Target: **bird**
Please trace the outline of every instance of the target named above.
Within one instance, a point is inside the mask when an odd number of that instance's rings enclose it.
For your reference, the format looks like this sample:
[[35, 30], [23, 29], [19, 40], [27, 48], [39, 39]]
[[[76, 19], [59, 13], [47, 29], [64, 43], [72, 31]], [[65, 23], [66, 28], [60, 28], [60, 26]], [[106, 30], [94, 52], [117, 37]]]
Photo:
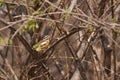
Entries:
[[48, 48], [48, 47], [50, 43], [50, 36], [46, 35], [48, 36], [46, 36], [41, 40], [39, 42], [41, 49], [45, 49]]
[[43, 50], [47, 49], [50, 44], [50, 36], [46, 35], [48, 36], [46, 36], [36, 44], [33, 46], [34, 49], [39, 52]]

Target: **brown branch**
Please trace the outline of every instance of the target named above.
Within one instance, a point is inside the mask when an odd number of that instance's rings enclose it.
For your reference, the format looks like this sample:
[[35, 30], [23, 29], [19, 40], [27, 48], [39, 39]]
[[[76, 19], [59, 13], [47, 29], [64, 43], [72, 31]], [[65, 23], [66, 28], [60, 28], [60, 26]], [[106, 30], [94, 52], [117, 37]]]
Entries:
[[13, 21], [12, 14], [11, 16], [10, 11], [9, 4], [6, 4], [7, 10], [7, 11], [9, 18], [10, 22]]
[[[22, 43], [28, 52], [35, 58], [37, 55], [36, 54], [37, 52], [33, 50], [26, 40], [24, 39], [22, 35], [17, 34], [16, 37], [17, 35], [17, 37]], [[8, 22], [1, 18], [0, 17], [0, 21], [4, 23], [7, 27], [4, 27], [0, 29], [1, 30], [8, 28], [9, 29], [13, 32], [17, 31], [13, 28], [12, 27], [12, 26], [24, 21], [28, 19], [19, 20], [15, 22], [12, 23], [12, 24]]]
[[1, 18], [0, 17], [0, 21], [3, 22], [6, 26], [2, 28], [0, 28], [0, 32], [1, 31], [8, 28], [13, 26], [17, 24], [27, 20], [27, 18], [22, 19], [14, 22], [8, 22], [5, 20]]
[[99, 12], [98, 17], [100, 18], [104, 13], [104, 11], [106, 4], [109, 0], [101, 0], [101, 2], [99, 4]]
[[[77, 32], [81, 31], [81, 28], [78, 27], [77, 29], [62, 37], [56, 42], [51, 45], [46, 51], [39, 55], [40, 58], [42, 59], [47, 56], [47, 52], [57, 45], [57, 44], [66, 39], [70, 36], [76, 33]], [[68, 47], [71, 52], [71, 53], [75, 60], [75, 62], [80, 72], [83, 79], [86, 80], [87, 80], [86, 76], [84, 72], [85, 72], [83, 68], [79, 59], [78, 58], [77, 54], [74, 53], [74, 52], [68, 43], [67, 44]]]
[[69, 8], [69, 12], [71, 13], [74, 8], [74, 7], [77, 3], [77, 0], [72, 0], [70, 5]]
[[13, 70], [7, 59], [5, 59], [5, 62], [7, 66], [12, 74], [15, 80], [18, 80], [17, 76]]
[[[59, 40], [55, 42], [46, 50], [44, 50], [46, 51], [41, 54], [39, 54], [40, 59], [41, 58], [44, 58], [46, 55], [48, 51], [49, 51], [62, 41], [67, 38], [71, 36], [77, 32], [81, 31], [82, 29], [83, 31], [83, 27], [81, 30], [81, 27], [77, 27], [79, 28], [75, 30], [70, 32], [69, 34], [65, 35], [64, 35], [60, 38], [59, 39]], [[85, 29], [85, 28], [84, 27], [84, 29]]]

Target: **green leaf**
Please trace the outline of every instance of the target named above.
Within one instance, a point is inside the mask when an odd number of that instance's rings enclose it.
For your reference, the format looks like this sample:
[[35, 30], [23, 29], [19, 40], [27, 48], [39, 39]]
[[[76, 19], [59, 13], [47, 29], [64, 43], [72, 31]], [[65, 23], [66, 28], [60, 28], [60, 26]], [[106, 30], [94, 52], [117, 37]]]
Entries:
[[19, 34], [20, 35], [22, 35], [22, 31], [20, 29]]
[[63, 22], [64, 22], [64, 18], [61, 18], [60, 21]]
[[115, 17], [114, 19], [113, 17], [111, 20], [110, 18], [110, 22], [115, 23], [116, 21]]
[[66, 16], [65, 14], [65, 19], [66, 19], [70, 18], [71, 14], [70, 16], [69, 8], [66, 6], [65, 5]]
[[89, 18], [88, 17], [88, 22], [91, 24], [94, 22]]
[[29, 18], [28, 23], [28, 24], [32, 24], [36, 21], [32, 18]]
[[83, 26], [84, 26], [88, 25], [85, 23], [80, 24]]
[[116, 29], [115, 32], [119, 34], [120, 33], [120, 29]]
[[22, 2], [26, 2], [26, 0], [22, 0]]
[[28, 26], [26, 25], [25, 24], [25, 29], [29, 30], [28, 29]]
[[33, 11], [33, 15], [37, 15], [41, 13], [39, 11], [35, 11], [34, 13]]
[[35, 29], [39, 28], [39, 25], [38, 24], [34, 19], [30, 18], [25, 26], [25, 29], [30, 31], [34, 31]]
[[86, 30], [86, 31], [93, 32], [94, 30], [93, 26], [92, 25], [88, 25], [87, 29]]
[[55, 26], [56, 24], [56, 22], [52, 22], [51, 21], [50, 26]]
[[2, 2], [4, 1], [0, 0], [0, 7], [2, 7], [4, 3]]
[[4, 42], [4, 40], [1, 36], [0, 38], [0, 44], [3, 44]]
[[89, 29], [91, 33], [92, 31], [93, 33], [94, 29], [90, 24]]
[[33, 49], [34, 49], [39, 52], [40, 50], [41, 52], [41, 48], [39, 44], [35, 44], [33, 47]]
[[31, 29], [34, 33], [35, 29], [35, 25], [34, 24], [31, 28]]
[[39, 51], [37, 52], [41, 51], [41, 47], [39, 45], [36, 49], [36, 51]]
[[33, 5], [37, 4], [40, 5], [43, 3], [40, 1], [35, 0], [31, 0]]
[[38, 30], [39, 26], [38, 23], [37, 22], [35, 26]]
[[52, 6], [50, 6], [47, 11], [50, 12], [52, 12], [54, 9], [54, 7]]
[[42, 16], [45, 15], [45, 11], [40, 11], [40, 15]]
[[8, 45], [14, 44], [13, 43], [12, 39], [9, 39], [8, 41]]

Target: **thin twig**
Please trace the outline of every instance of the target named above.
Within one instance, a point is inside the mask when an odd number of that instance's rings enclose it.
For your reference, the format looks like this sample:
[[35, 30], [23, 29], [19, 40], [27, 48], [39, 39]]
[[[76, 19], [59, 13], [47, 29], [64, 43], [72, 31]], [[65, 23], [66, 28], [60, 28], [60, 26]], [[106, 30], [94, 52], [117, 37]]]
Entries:
[[10, 23], [1, 18], [0, 19], [2, 22], [3, 20], [5, 24], [6, 24], [8, 25], [2, 28], [0, 28], [0, 32], [1, 31], [10, 27], [12, 27], [17, 24], [27, 20], [27, 18], [26, 18], [13, 22]]
[[18, 78], [14, 71], [9, 63], [7, 59], [5, 59], [5, 62], [7, 66], [12, 74], [15, 80], [18, 80]]
[[77, 0], [72, 0], [70, 5], [69, 8], [69, 12], [71, 13], [77, 3]]

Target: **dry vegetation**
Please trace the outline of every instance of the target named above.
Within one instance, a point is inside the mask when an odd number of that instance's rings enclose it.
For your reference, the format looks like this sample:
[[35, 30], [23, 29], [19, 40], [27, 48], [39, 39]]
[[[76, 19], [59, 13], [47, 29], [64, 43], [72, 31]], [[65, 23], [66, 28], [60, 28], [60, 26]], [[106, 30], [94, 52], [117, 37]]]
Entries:
[[120, 78], [120, 38], [120, 0], [0, 0], [0, 80], [119, 80]]

